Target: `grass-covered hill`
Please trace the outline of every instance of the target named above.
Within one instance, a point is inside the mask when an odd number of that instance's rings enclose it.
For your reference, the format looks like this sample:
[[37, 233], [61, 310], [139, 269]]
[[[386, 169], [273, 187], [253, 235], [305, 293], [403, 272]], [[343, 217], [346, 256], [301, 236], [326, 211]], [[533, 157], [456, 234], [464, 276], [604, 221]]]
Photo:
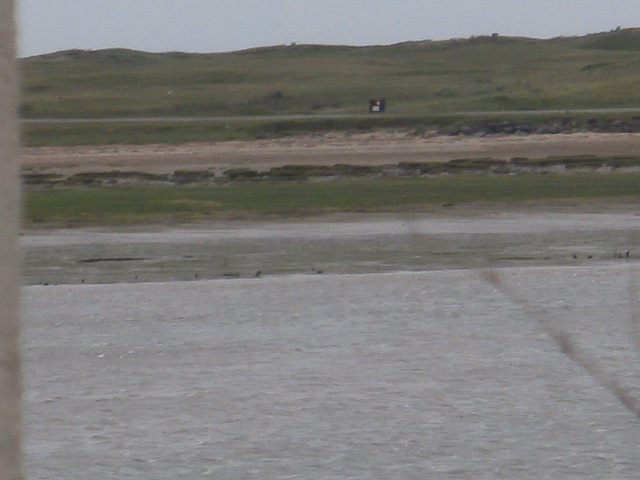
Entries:
[[26, 118], [132, 116], [167, 115], [173, 116], [248, 115], [301, 113], [365, 113], [370, 97], [385, 97], [390, 113], [405, 115], [429, 115], [447, 112], [485, 110], [560, 109], [640, 106], [640, 29], [628, 29], [577, 37], [544, 40], [495, 36], [486, 36], [444, 41], [409, 42], [388, 46], [354, 47], [307, 45], [279, 46], [219, 54], [149, 53], [120, 49], [93, 51], [65, 51], [20, 60], [23, 79], [22, 115]]

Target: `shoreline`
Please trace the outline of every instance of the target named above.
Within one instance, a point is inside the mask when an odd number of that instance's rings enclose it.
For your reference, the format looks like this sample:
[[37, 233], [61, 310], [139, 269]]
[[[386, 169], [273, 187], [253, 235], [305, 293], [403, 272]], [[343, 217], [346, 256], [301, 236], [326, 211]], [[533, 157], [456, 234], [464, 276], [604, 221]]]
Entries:
[[168, 225], [117, 227], [89, 227], [74, 229], [27, 230], [20, 237], [24, 259], [23, 283], [31, 285], [129, 283], [277, 277], [295, 275], [386, 273], [397, 271], [421, 271], [496, 268], [522, 266], [591, 266], [619, 263], [637, 265], [639, 255], [636, 238], [640, 232], [640, 217], [631, 204], [627, 208], [597, 213], [539, 210], [519, 211], [472, 211], [463, 208], [435, 215], [343, 214], [314, 219], [211, 222], [187, 225]]

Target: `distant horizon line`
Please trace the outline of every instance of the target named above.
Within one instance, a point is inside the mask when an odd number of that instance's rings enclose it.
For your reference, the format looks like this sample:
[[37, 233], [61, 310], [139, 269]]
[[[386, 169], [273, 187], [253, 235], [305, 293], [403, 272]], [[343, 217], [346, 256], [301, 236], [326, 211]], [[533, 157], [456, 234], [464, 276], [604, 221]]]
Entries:
[[579, 38], [610, 33], [640, 30], [640, 27], [632, 27], [624, 28], [618, 27], [610, 30], [574, 35], [558, 35], [547, 37], [543, 37], [512, 35], [505, 35], [495, 32], [488, 34], [473, 35], [466, 37], [452, 37], [444, 39], [432, 39], [408, 40], [385, 44], [368, 44], [364, 45], [352, 44], [310, 43], [301, 43], [295, 42], [255, 46], [231, 50], [211, 51], [205, 52], [182, 50], [147, 50], [130, 47], [119, 46], [95, 48], [70, 48], [22, 56], [17, 59], [23, 59], [75, 52], [99, 52], [117, 50], [154, 54], [172, 54], [205, 55], [228, 54], [247, 52], [255, 50], [300, 46], [340, 47], [347, 48], [362, 48], [391, 47], [405, 44], [435, 42], [447, 42], [480, 38], [506, 38], [541, 41], [560, 39]]

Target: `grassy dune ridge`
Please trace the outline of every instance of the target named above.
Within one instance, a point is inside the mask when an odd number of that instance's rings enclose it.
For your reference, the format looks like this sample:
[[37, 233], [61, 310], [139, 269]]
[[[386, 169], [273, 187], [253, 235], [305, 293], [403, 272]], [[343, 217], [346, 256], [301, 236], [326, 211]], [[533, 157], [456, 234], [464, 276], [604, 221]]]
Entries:
[[369, 97], [386, 97], [390, 112], [402, 115], [421, 115], [474, 110], [562, 109], [609, 107], [630, 107], [640, 105], [640, 56], [640, 30], [633, 29], [567, 38], [544, 40], [508, 37], [475, 37], [457, 40], [410, 42], [387, 46], [357, 47], [310, 45], [279, 46], [219, 54], [151, 53], [119, 49], [95, 51], [69, 51], [27, 58], [20, 61], [23, 80], [22, 114], [25, 118], [100, 117], [171, 115], [179, 116], [288, 114], [297, 113], [364, 113]]

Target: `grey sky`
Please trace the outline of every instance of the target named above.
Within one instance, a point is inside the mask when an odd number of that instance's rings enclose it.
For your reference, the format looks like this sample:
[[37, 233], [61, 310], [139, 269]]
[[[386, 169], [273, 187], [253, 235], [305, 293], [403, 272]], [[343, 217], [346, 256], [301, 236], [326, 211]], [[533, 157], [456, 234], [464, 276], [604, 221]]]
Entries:
[[93, 49], [121, 47], [151, 51], [217, 52], [242, 49], [257, 46], [296, 43], [348, 44], [353, 45], [388, 44], [409, 40], [441, 39], [493, 33], [544, 38], [563, 35], [577, 35], [613, 29], [640, 26], [640, 0], [17, 0], [20, 56], [26, 56], [72, 48]]

